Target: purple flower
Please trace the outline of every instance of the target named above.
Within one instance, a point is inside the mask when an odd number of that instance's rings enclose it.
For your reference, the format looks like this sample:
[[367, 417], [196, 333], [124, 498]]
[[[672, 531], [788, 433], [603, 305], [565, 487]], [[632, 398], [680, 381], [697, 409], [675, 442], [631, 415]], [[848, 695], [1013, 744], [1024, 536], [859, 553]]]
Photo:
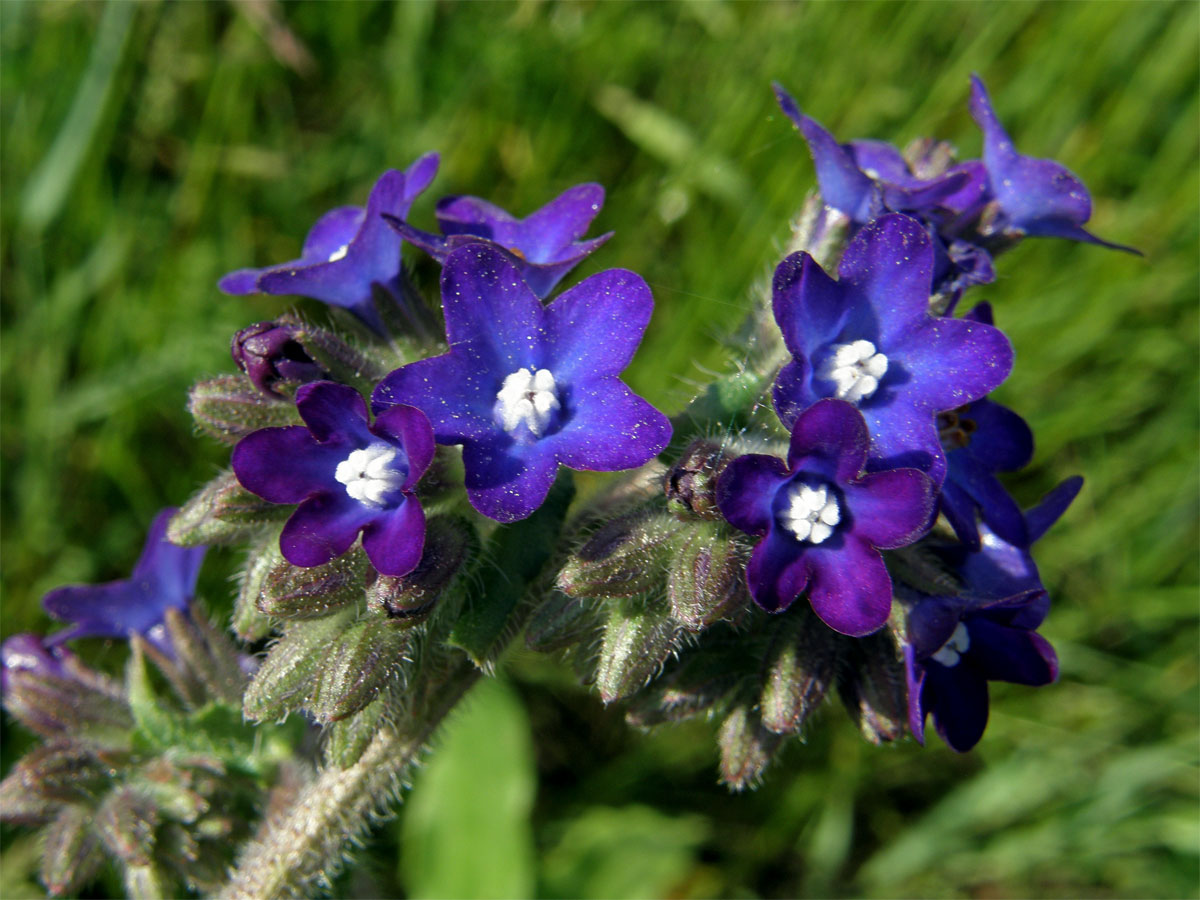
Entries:
[[381, 416], [396, 403], [415, 405], [429, 417], [439, 444], [462, 444], [468, 499], [479, 512], [503, 523], [525, 518], [543, 503], [560, 465], [582, 470], [612, 471], [638, 467], [657, 455], [669, 441], [671, 429], [668, 419], [633, 392], [617, 377], [629, 362], [650, 319], [654, 299], [641, 277], [627, 270], [608, 270], [590, 277], [544, 307], [505, 253], [493, 245], [478, 243], [452, 251], [445, 261], [441, 284], [449, 353], [404, 366], [388, 375], [375, 390], [371, 404]]
[[[995, 472], [1020, 470], [1031, 461], [1034, 449], [1032, 432], [1021, 417], [1006, 407], [984, 398], [938, 416], [939, 435], [947, 456], [946, 477], [939, 500], [941, 510], [963, 543], [978, 550], [980, 540], [976, 519], [978, 513], [991, 529], [1004, 540], [1016, 544], [1025, 544], [1024, 519], [1020, 509], [997, 478]], [[993, 320], [990, 304], [980, 303], [963, 318], [991, 325]]]
[[270, 321], [257, 323], [237, 331], [231, 342], [231, 357], [262, 393], [274, 396], [282, 396], [273, 386], [280, 381], [303, 383], [327, 378], [328, 374], [308, 354], [296, 338], [299, 329], [293, 325]]
[[761, 538], [747, 566], [747, 581], [754, 600], [769, 613], [787, 609], [807, 588], [813, 609], [833, 630], [858, 637], [880, 628], [889, 618], [893, 586], [879, 551], [910, 545], [928, 530], [934, 510], [934, 485], [926, 475], [910, 467], [863, 475], [868, 446], [868, 430], [862, 414], [844, 400], [826, 399], [813, 404], [794, 421], [787, 462], [765, 455], [747, 455], [734, 460], [721, 475], [717, 487], [717, 504], [728, 521], [741, 530]]
[[393, 406], [369, 423], [366, 402], [353, 388], [331, 382], [317, 382], [300, 386], [295, 403], [305, 426], [265, 428], [246, 436], [234, 449], [231, 464], [243, 487], [273, 503], [300, 504], [281, 532], [280, 545], [284, 557], [295, 566], [319, 566], [348, 551], [361, 531], [363, 547], [374, 568], [383, 575], [400, 576], [410, 573], [421, 559], [425, 534], [424, 512], [412, 491], [434, 457], [433, 434], [426, 416], [410, 406]]
[[545, 298], [565, 274], [612, 236], [611, 232], [587, 241], [580, 240], [603, 205], [605, 189], [597, 184], [581, 184], [573, 187], [524, 219], [517, 219], [504, 210], [479, 198], [468, 196], [451, 196], [438, 202], [436, 214], [443, 237], [419, 230], [403, 221], [404, 215], [387, 216], [389, 223], [410, 243], [423, 249], [443, 264], [452, 251], [467, 244], [488, 241], [504, 250], [520, 271], [522, 278], [539, 298]]
[[824, 397], [835, 397], [856, 404], [867, 421], [871, 437], [869, 471], [908, 466], [927, 471], [940, 486], [946, 466], [934, 414], [955, 409], [987, 394], [1004, 380], [1011, 368], [1013, 356], [1009, 341], [999, 330], [982, 322], [933, 317], [928, 310], [933, 258], [930, 240], [920, 223], [905, 215], [889, 214], [866, 225], [847, 248], [834, 282], [806, 252], [787, 257], [774, 273], [773, 312], [794, 359], [782, 368], [774, 387], [774, 405], [785, 426], [790, 427], [804, 409]]
[[89, 637], [121, 638], [136, 632], [169, 653], [170, 649], [163, 618], [168, 609], [187, 610], [193, 597], [201, 563], [206, 551], [205, 547], [181, 548], [166, 540], [167, 524], [177, 510], [169, 507], [158, 514], [151, 525], [143, 551], [130, 578], [98, 585], [79, 585], [62, 587], [49, 592], [42, 600], [43, 607], [52, 617], [74, 624], [44, 640], [48, 647], [76, 638]]
[[1005, 541], [984, 524], [980, 527], [980, 547], [974, 551], [963, 545], [944, 549], [940, 554], [963, 581], [963, 596], [931, 596], [908, 590], [901, 595], [908, 603], [905, 646], [910, 730], [923, 743], [925, 718], [932, 713], [936, 728], [948, 745], [961, 753], [972, 748], [982, 736], [988, 717], [988, 682], [997, 680], [1037, 686], [1056, 680], [1058, 667], [1056, 655], [1047, 641], [1036, 633], [1048, 610], [1050, 604], [1029, 549], [1066, 510], [1083, 485], [1081, 477], [1066, 479], [1023, 517], [1024, 542], [1016, 544]]
[[62, 646], [48, 646], [44, 639], [30, 633], [19, 633], [9, 637], [0, 644], [0, 694], [7, 694], [10, 680], [14, 673], [27, 672], [39, 678], [64, 679], [68, 677], [65, 666], [66, 662], [74, 658], [74, 654]]
[[383, 330], [372, 301], [373, 285], [378, 285], [398, 296], [401, 271], [401, 241], [382, 219], [383, 214], [405, 217], [412, 202], [428, 185], [436, 173], [439, 159], [435, 152], [420, 158], [405, 171], [387, 170], [373, 187], [365, 208], [353, 206], [338, 207], [324, 214], [308, 233], [299, 259], [265, 268], [237, 270], [223, 277], [217, 286], [227, 294], [241, 295], [257, 292], [278, 295], [296, 294], [348, 309], [373, 328]]
[[991, 194], [994, 198], [992, 215], [983, 227], [985, 235], [997, 233], [1012, 236], [1051, 236], [1087, 242], [1140, 255], [1134, 248], [1103, 241], [1081, 227], [1091, 217], [1091, 199], [1082, 182], [1066, 168], [1053, 160], [1032, 158], [1018, 153], [996, 116], [986, 89], [979, 77], [972, 75], [970, 112], [982, 131], [984, 139], [983, 159]]
[[773, 88], [781, 108], [805, 138], [812, 155], [823, 202], [844, 213], [860, 227], [887, 211], [918, 213], [941, 207], [960, 209], [980, 193], [985, 182], [982, 169], [977, 162], [963, 163], [931, 178], [917, 177], [896, 147], [877, 141], [857, 141], [841, 144], [815, 120], [801, 112], [794, 99], [782, 86], [774, 83]]

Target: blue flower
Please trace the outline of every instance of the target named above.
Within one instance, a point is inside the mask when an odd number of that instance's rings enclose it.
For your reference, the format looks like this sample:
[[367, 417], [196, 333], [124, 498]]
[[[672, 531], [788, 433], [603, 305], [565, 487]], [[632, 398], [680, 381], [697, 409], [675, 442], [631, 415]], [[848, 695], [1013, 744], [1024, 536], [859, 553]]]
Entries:
[[180, 548], [166, 540], [167, 524], [177, 510], [169, 507], [158, 514], [151, 525], [143, 551], [130, 578], [98, 585], [77, 585], [58, 588], [47, 593], [42, 601], [43, 607], [53, 617], [73, 625], [44, 639], [46, 646], [52, 647], [68, 640], [85, 637], [123, 638], [133, 633], [139, 634], [165, 651], [172, 653], [164, 622], [167, 609], [187, 610], [193, 598], [199, 571], [207, 547]]
[[425, 535], [425, 516], [413, 490], [432, 460], [435, 447], [429, 422], [419, 410], [401, 405], [390, 407], [369, 424], [366, 403], [358, 392], [347, 386], [325, 381], [302, 385], [296, 392], [296, 406], [305, 425], [261, 429], [247, 436], [233, 449], [232, 466], [242, 486], [272, 503], [299, 504], [281, 532], [280, 545], [284, 557], [295, 566], [310, 567], [325, 564], [348, 550], [362, 531], [363, 548], [375, 569], [386, 576], [404, 576], [413, 570], [421, 559]]
[[504, 523], [527, 517], [544, 502], [559, 465], [581, 470], [612, 471], [638, 467], [656, 456], [668, 443], [672, 429], [666, 417], [631, 391], [618, 377], [630, 361], [652, 314], [653, 298], [642, 278], [628, 270], [609, 270], [590, 277], [544, 306], [507, 255], [493, 244], [475, 243], [450, 252], [440, 277], [449, 353], [407, 365], [389, 374], [375, 390], [371, 404], [380, 416], [396, 404], [414, 405], [429, 417], [438, 444], [462, 444], [468, 498], [477, 511]]
[[985, 87], [979, 77], [972, 75], [970, 112], [982, 131], [984, 138], [983, 160], [992, 199], [991, 212], [981, 229], [984, 235], [999, 234], [1010, 236], [1049, 236], [1087, 242], [1140, 255], [1137, 249], [1101, 240], [1082, 228], [1091, 216], [1091, 197], [1082, 182], [1065, 167], [1056, 161], [1025, 156], [1017, 152], [1010, 138], [998, 120]]
[[612, 231], [587, 241], [580, 240], [603, 205], [605, 189], [597, 184], [581, 184], [573, 187], [524, 219], [517, 219], [504, 210], [482, 199], [469, 196], [451, 196], [438, 202], [436, 214], [443, 237], [416, 229], [403, 220], [403, 215], [385, 217], [406, 241], [421, 248], [443, 264], [454, 249], [471, 243], [490, 242], [504, 251], [519, 270], [525, 282], [539, 298], [545, 298], [569, 271], [612, 236]]
[[1025, 543], [1011, 545], [982, 524], [980, 548], [973, 551], [961, 544], [942, 553], [964, 582], [961, 596], [933, 596], [905, 589], [899, 594], [907, 606], [905, 654], [910, 731], [923, 743], [925, 719], [932, 714], [936, 729], [950, 747], [962, 753], [972, 748], [982, 736], [988, 719], [988, 681], [1002, 681], [1037, 686], [1055, 681], [1059, 666], [1052, 646], [1036, 632], [1048, 612], [1049, 601], [1028, 548], [1060, 517], [1082, 487], [1082, 479], [1074, 478], [1064, 481], [1024, 516]]
[[387, 170], [372, 188], [366, 207], [340, 206], [324, 214], [307, 234], [300, 259], [262, 268], [237, 270], [224, 276], [217, 285], [227, 294], [242, 295], [258, 292], [276, 295], [301, 295], [350, 310], [372, 328], [382, 332], [383, 327], [373, 306], [373, 286], [378, 285], [399, 298], [401, 271], [401, 241], [383, 219], [383, 214], [405, 217], [413, 201], [426, 188], [436, 174], [439, 158], [434, 152], [417, 159], [406, 171]]
[[928, 473], [940, 486], [947, 465], [934, 416], [978, 399], [999, 385], [1011, 370], [1013, 355], [1009, 341], [998, 329], [980, 322], [930, 316], [928, 309], [933, 263], [932, 244], [922, 225], [906, 215], [888, 214], [865, 226], [847, 247], [834, 282], [807, 252], [790, 255], [776, 269], [773, 286], [773, 311], [793, 358], [780, 372], [774, 387], [774, 403], [782, 423], [790, 428], [803, 410], [823, 397], [835, 397], [856, 404], [866, 420], [872, 437], [868, 471], [912, 466]]

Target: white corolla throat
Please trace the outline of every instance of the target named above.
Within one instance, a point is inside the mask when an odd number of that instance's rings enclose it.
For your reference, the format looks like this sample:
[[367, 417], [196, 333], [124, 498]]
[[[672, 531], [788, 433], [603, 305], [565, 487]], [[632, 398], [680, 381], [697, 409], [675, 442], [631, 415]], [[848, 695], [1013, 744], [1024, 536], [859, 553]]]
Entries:
[[851, 343], [834, 345], [821, 373], [822, 377], [834, 382], [836, 388], [835, 397], [854, 403], [873, 395], [888, 367], [888, 359], [884, 354], [877, 352], [875, 345], [868, 340], [860, 339]]
[[497, 397], [495, 411], [505, 432], [512, 432], [523, 424], [538, 438], [542, 435], [550, 423], [553, 413], [560, 408], [555, 379], [551, 371], [543, 368], [534, 372], [527, 368], [521, 368], [505, 378]]
[[970, 645], [969, 635], [964, 623], [959, 622], [948, 641], [932, 656], [933, 660], [947, 667], [953, 667], [959, 663], [962, 654], [968, 650]]
[[388, 496], [401, 488], [407, 473], [393, 466], [399, 454], [397, 448], [383, 442], [379, 442], [362, 449], [355, 450], [335, 468], [335, 479], [344, 485], [349, 496], [367, 506], [381, 508], [386, 505]]
[[780, 515], [780, 523], [799, 540], [819, 544], [830, 537], [841, 518], [837, 499], [824, 485], [816, 487], [801, 483], [789, 487], [788, 499], [789, 505]]
[[328, 262], [334, 262], [343, 258], [347, 255], [349, 247], [349, 243], [342, 245], [331, 253], [328, 258]]

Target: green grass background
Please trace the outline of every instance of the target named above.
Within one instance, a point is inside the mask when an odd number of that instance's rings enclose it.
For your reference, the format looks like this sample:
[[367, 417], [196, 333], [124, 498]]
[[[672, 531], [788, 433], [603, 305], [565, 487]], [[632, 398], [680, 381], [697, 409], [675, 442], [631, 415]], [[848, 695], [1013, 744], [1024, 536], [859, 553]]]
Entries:
[[[618, 235], [570, 279], [616, 265], [639, 271], [656, 291], [656, 317], [627, 380], [664, 409], [678, 408], [698, 381], [727, 362], [717, 340], [744, 316], [746, 288], [777, 261], [786, 221], [814, 180], [806, 148], [775, 106], [768, 85], [776, 78], [840, 138], [941, 136], [977, 156], [980, 138], [966, 111], [969, 72], [981, 73], [1019, 149], [1063, 161], [1091, 187], [1096, 233], [1143, 249], [1144, 259], [1061, 241], [1030, 242], [1000, 260], [998, 282], [980, 289], [1018, 349], [1017, 368], [997, 396], [1027, 417], [1039, 440], [1034, 465], [1009, 483], [1027, 505], [1067, 474], [1085, 474], [1085, 493], [1037, 550], [1055, 605], [1044, 629], [1063, 659], [1060, 683], [1041, 690], [996, 686], [990, 730], [977, 751], [959, 757], [939, 744], [870, 748], [832, 706], [755, 792], [733, 796], [716, 787], [712, 724], [699, 722], [652, 735], [635, 734], [550, 664], [521, 656], [456, 719], [397, 824], [380, 830], [336, 889], [342, 895], [610, 897], [791, 896], [1197, 896], [1197, 635], [1197, 54], [1200, 6], [1193, 3], [302, 3], [0, 3], [0, 145], [3, 632], [50, 628], [37, 601], [53, 585], [125, 576], [157, 508], [181, 501], [224, 462], [226, 452], [193, 434], [182, 404], [190, 381], [227, 370], [231, 332], [289, 307], [282, 298], [225, 298], [214, 286], [225, 270], [293, 258], [310, 223], [329, 206], [362, 202], [378, 173], [438, 148], [443, 170], [412, 215], [428, 227], [436, 196], [473, 192], [523, 215], [580, 180], [605, 183], [609, 197], [596, 227]], [[6, 831], [5, 896], [28, 891], [29, 835]], [[233, 554], [216, 554], [201, 584], [213, 607], [224, 609]], [[6, 764], [21, 740], [6, 724]], [[119, 658], [120, 647], [93, 645], [96, 658]]]

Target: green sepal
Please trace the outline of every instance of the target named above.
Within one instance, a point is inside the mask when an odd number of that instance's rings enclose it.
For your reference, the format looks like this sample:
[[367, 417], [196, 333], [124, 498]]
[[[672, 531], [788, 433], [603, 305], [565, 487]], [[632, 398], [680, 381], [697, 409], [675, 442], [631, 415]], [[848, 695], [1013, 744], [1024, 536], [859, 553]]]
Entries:
[[571, 596], [597, 598], [630, 597], [661, 587], [670, 551], [670, 541], [685, 528], [678, 519], [666, 512], [642, 509], [611, 519], [603, 524], [574, 552], [565, 560], [555, 580], [558, 589]]
[[281, 317], [279, 321], [295, 325], [296, 329], [293, 336], [315, 362], [328, 372], [331, 379], [351, 387], [368, 398], [375, 386], [393, 367], [375, 359], [334, 333], [302, 321], [294, 317]]
[[383, 727], [388, 727], [390, 715], [388, 691], [385, 692], [356, 713], [341, 720], [332, 722], [323, 728], [322, 735], [325, 741], [324, 756], [327, 765], [340, 768], [348, 768], [359, 760], [377, 731]]
[[783, 741], [782, 737], [770, 731], [763, 726], [758, 712], [748, 705], [742, 704], [733, 708], [726, 717], [719, 730], [720, 770], [721, 781], [733, 790], [742, 790], [758, 782]]
[[366, 591], [368, 608], [385, 617], [397, 628], [412, 627], [426, 620], [444, 595], [452, 590], [470, 560], [478, 555], [480, 543], [474, 527], [460, 516], [436, 515], [427, 519], [425, 542], [422, 558], [415, 569], [404, 577], [378, 576]]
[[750, 599], [744, 575], [748, 552], [723, 523], [709, 522], [693, 522], [682, 539], [674, 542], [668, 568], [667, 593], [673, 617], [688, 630], [699, 631], [747, 606]]
[[76, 892], [96, 876], [105, 858], [99, 839], [93, 827], [93, 812], [78, 806], [69, 806], [61, 810], [43, 834], [43, 845], [39, 877], [49, 893], [58, 896]]
[[322, 565], [310, 567], [299, 567], [281, 559], [272, 568], [261, 583], [256, 603], [260, 612], [280, 619], [308, 619], [324, 617], [363, 599], [367, 574], [372, 570], [360, 545]]
[[107, 794], [96, 811], [93, 820], [94, 826], [105, 847], [124, 864], [136, 867], [150, 866], [154, 850], [154, 833], [159, 820], [159, 814], [156, 806], [148, 796], [130, 786], [119, 786]]
[[602, 624], [596, 608], [597, 604], [588, 599], [576, 598], [556, 589], [533, 611], [527, 624], [525, 634], [527, 648], [539, 652], [551, 652], [584, 640], [589, 636], [598, 632]]
[[838, 686], [844, 705], [866, 739], [876, 745], [897, 740], [904, 735], [907, 724], [907, 696], [904, 664], [896, 643], [888, 630], [884, 629], [854, 642], [846, 654], [850, 664], [843, 670]]
[[799, 603], [773, 618], [774, 633], [766, 655], [761, 698], [761, 718], [765, 728], [779, 734], [796, 733], [819, 706], [834, 683], [844, 638], [831, 630], [814, 614], [807, 603]]
[[188, 409], [200, 429], [217, 440], [227, 444], [235, 444], [248, 434], [263, 428], [303, 424], [294, 402], [288, 399], [266, 395], [257, 388], [245, 374], [219, 376], [198, 381], [189, 390]]
[[663, 603], [655, 598], [639, 597], [610, 601], [595, 673], [595, 683], [603, 702], [607, 703], [631, 695], [646, 685], [660, 669], [667, 658], [677, 647], [684, 633]]
[[253, 536], [262, 526], [284, 521], [294, 509], [290, 506], [269, 503], [243, 488], [232, 471], [226, 471], [208, 483], [189, 499], [172, 519], [168, 527], [168, 539], [179, 546], [193, 546], [242, 543]]
[[282, 636], [270, 649], [246, 689], [243, 700], [243, 711], [246, 718], [260, 722], [282, 720], [288, 713], [303, 708], [310, 698], [315, 672], [322, 662], [328, 646], [354, 620], [354, 610], [344, 610], [329, 617], [290, 623]]
[[497, 528], [480, 558], [482, 569], [478, 567], [462, 611], [449, 637], [449, 643], [464, 650], [476, 665], [483, 667], [491, 662], [504, 636], [512, 633], [514, 623], [509, 619], [532, 581], [538, 576], [558, 541], [567, 510], [575, 492], [573, 477], [568, 470], [561, 469], [543, 505], [527, 519]]
[[272, 529], [252, 550], [238, 577], [238, 592], [235, 599], [231, 628], [240, 639], [246, 642], [258, 641], [268, 636], [274, 627], [270, 617], [258, 609], [257, 603], [264, 587], [266, 578], [273, 569], [284, 561], [279, 545], [279, 529]]
[[697, 432], [724, 433], [735, 433], [744, 429], [751, 423], [755, 407], [774, 380], [775, 370], [744, 369], [721, 377], [707, 385], [679, 414], [672, 418], [673, 438], [658, 458], [667, 465], [672, 465], [682, 455]]
[[325, 723], [345, 719], [367, 706], [385, 685], [398, 682], [403, 676], [410, 631], [392, 628], [386, 618], [369, 614], [343, 630], [322, 652], [322, 659], [314, 678], [312, 695], [305, 708], [320, 722]]

